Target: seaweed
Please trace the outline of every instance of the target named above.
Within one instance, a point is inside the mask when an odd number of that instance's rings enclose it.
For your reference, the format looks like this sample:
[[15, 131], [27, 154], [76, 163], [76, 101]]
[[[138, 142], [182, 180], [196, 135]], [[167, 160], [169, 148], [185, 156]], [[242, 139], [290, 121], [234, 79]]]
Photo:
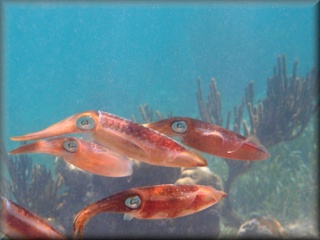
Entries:
[[[282, 143], [272, 148], [270, 153], [274, 156], [271, 161], [266, 161], [253, 165], [251, 171], [239, 178], [231, 194], [233, 199], [238, 199], [234, 203], [235, 208], [242, 217], [246, 217], [247, 213], [258, 211], [264, 215], [271, 215], [276, 218], [284, 224], [289, 224], [293, 219], [303, 221], [315, 219], [316, 215], [316, 198], [318, 190], [318, 186], [316, 172], [310, 169], [317, 169], [317, 157], [318, 149], [314, 144], [314, 139], [309, 137], [314, 133], [313, 127], [307, 127], [303, 135], [292, 142]], [[251, 192], [249, 189], [255, 189]], [[246, 193], [244, 198], [243, 192]]]

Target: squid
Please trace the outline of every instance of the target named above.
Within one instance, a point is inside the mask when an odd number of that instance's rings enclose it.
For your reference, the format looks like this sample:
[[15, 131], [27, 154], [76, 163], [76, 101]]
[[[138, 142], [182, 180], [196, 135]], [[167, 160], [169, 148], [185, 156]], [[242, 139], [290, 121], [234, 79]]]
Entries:
[[122, 177], [132, 175], [133, 161], [126, 158], [126, 157], [109, 150], [106, 148], [92, 142], [72, 137], [58, 137], [47, 140], [42, 140], [21, 146], [9, 152], [9, 154], [39, 153], [49, 154], [61, 157], [67, 162], [81, 169], [94, 174], [110, 177]]
[[252, 136], [247, 138], [241, 135], [216, 125], [186, 117], [174, 117], [162, 120], [145, 124], [142, 125], [155, 130], [171, 137], [178, 137], [183, 144], [203, 152], [225, 158], [237, 160], [263, 160], [269, 158], [270, 155], [265, 147], [259, 143], [259, 141]]
[[21, 141], [33, 140], [58, 136], [63, 134], [80, 133], [89, 135], [97, 143], [109, 149], [127, 157], [144, 162], [155, 165], [171, 167], [183, 167], [206, 166], [207, 162], [200, 154], [190, 151], [174, 140], [156, 131], [120, 117], [101, 111], [86, 111], [88, 112], [79, 113], [71, 116], [41, 131], [16, 137], [11, 137], [12, 140]]
[[143, 219], [160, 219], [175, 218], [189, 215], [205, 209], [217, 203], [227, 195], [225, 192], [217, 190], [209, 186], [195, 185], [186, 185], [165, 184], [161, 185], [157, 185], [135, 188], [126, 191], [120, 192], [89, 205], [83, 209], [75, 216], [73, 224], [73, 238], [82, 238], [85, 225], [86, 225], [91, 218], [100, 213], [105, 212], [124, 213], [124, 220], [131, 220], [132, 218]]
[[0, 219], [0, 231], [7, 237], [11, 239], [66, 239], [66, 237], [47, 223], [46, 221], [34, 213], [25, 209], [4, 197], [0, 196], [1, 200]]

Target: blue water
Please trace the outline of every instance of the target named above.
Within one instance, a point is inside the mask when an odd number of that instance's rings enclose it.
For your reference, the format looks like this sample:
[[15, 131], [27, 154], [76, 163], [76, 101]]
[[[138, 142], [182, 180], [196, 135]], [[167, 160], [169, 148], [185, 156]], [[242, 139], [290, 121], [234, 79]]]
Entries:
[[[211, 77], [215, 77], [222, 99], [222, 108], [224, 115], [241, 101], [248, 83], [253, 80], [255, 85], [255, 100], [266, 96], [267, 79], [271, 76], [279, 54], [285, 54], [287, 59], [287, 73], [291, 75], [294, 59], [300, 59], [297, 75], [303, 77], [316, 63], [316, 46], [319, 42], [316, 32], [316, 9], [310, 0], [303, 4], [298, 2], [250, 2], [246, 4], [235, 2], [221, 2], [208, 1], [183, 3], [145, 2], [134, 3], [126, 2], [115, 3], [111, 1], [90, 3], [86, 2], [59, 4], [49, 0], [45, 5], [42, 1], [30, 3], [14, 1], [4, 1], [2, 7], [3, 80], [2, 85], [3, 124], [1, 136], [8, 151], [18, 146], [19, 142], [10, 141], [10, 136], [17, 136], [40, 130], [78, 112], [90, 110], [103, 110], [130, 119], [131, 115], [141, 120], [138, 109], [138, 105], [148, 103], [152, 109], [178, 116], [185, 116], [199, 118], [196, 95], [197, 89], [196, 79], [200, 76], [205, 101]], [[275, 151], [279, 151], [280, 155], [275, 154], [265, 165], [254, 165], [267, 169], [260, 182], [269, 191], [272, 204], [275, 197], [280, 198], [277, 191], [271, 191], [273, 181], [279, 181], [281, 188], [289, 194], [282, 202], [291, 206], [305, 206], [294, 201], [309, 201], [307, 194], [290, 195], [291, 189], [298, 191], [306, 185], [313, 189], [312, 176], [316, 157], [312, 155], [316, 148], [306, 137], [308, 145], [304, 146], [287, 145], [287, 165], [280, 165], [288, 177], [279, 170], [279, 180], [275, 180], [276, 173], [272, 175], [273, 168], [267, 168], [283, 154], [284, 145], [280, 145]], [[233, 199], [238, 212], [244, 211], [245, 216], [250, 215], [240, 205], [249, 198], [247, 192], [243, 195], [237, 186], [234, 192], [228, 192], [230, 198], [239, 195], [243, 196], [243, 200]], [[72, 204], [65, 208], [72, 213], [61, 218], [59, 224], [65, 225], [67, 235], [71, 233], [72, 215], [75, 210]], [[46, 156], [39, 154], [32, 154], [32, 159], [50, 166], [55, 166], [54, 156]], [[129, 180], [123, 179], [122, 184], [112, 178], [106, 178], [111, 187], [106, 190], [114, 193], [113, 188], [118, 190], [116, 184], [126, 189]], [[264, 196], [258, 190], [251, 195], [254, 200], [250, 205], [260, 206], [257, 201]], [[305, 171], [292, 167], [291, 158], [296, 161], [296, 166], [304, 161], [309, 169]], [[296, 210], [287, 208], [281, 213], [271, 212], [289, 222], [296, 220], [291, 218], [287, 220], [285, 210]], [[290, 185], [293, 176], [300, 176], [304, 182]], [[136, 226], [127, 222], [117, 227], [131, 230]], [[302, 208], [297, 210], [300, 215], [309, 214], [311, 210]], [[209, 165], [215, 171], [216, 163], [222, 159], [213, 159]], [[105, 231], [105, 223], [98, 221], [96, 225]], [[69, 199], [80, 202], [77, 196], [70, 193]], [[302, 153], [294, 158], [290, 155], [291, 151]], [[99, 194], [106, 196], [105, 189], [100, 189]], [[216, 171], [219, 176], [224, 178], [224, 173]], [[247, 182], [256, 181], [252, 175]], [[307, 126], [308, 134], [313, 131]], [[84, 183], [83, 190], [88, 189]], [[183, 224], [180, 231], [184, 231]], [[88, 197], [87, 201], [94, 199]]]
[[2, 135], [6, 145], [10, 149], [18, 144], [10, 142], [9, 137], [39, 130], [78, 112], [89, 110], [102, 110], [127, 118], [133, 114], [138, 117], [138, 105], [148, 103], [156, 111], [199, 118], [196, 99], [196, 79], [200, 76], [205, 95], [211, 77], [215, 77], [221, 94], [224, 113], [232, 109], [233, 105], [238, 104], [249, 81], [254, 80], [257, 97], [265, 97], [266, 79], [271, 76], [279, 54], [286, 54], [289, 74], [295, 57], [300, 59], [298, 74], [303, 76], [315, 63], [315, 8], [310, 4], [272, 3], [264, 4], [258, 3], [244, 4], [207, 2], [182, 4], [166, 4], [162, 2], [131, 4], [124, 2], [117, 4], [110, 2], [90, 4], [59, 4], [52, 2], [45, 4], [36, 2], [32, 4], [13, 2], [6, 2], [3, 7], [4, 91], [4, 131]]

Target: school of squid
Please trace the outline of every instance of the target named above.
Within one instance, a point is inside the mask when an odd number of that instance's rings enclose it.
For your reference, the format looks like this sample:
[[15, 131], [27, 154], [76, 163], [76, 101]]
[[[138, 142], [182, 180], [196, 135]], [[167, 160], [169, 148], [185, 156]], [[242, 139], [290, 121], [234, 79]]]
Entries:
[[[32, 141], [9, 152], [9, 154], [18, 154], [35, 153], [48, 154], [60, 157], [70, 164], [87, 172], [107, 177], [125, 177], [133, 174], [133, 160], [153, 165], [178, 168], [187, 167], [200, 167], [207, 166], [207, 161], [200, 152], [234, 160], [252, 161], [268, 159], [270, 155], [265, 147], [260, 144], [253, 136], [246, 137], [216, 125], [187, 117], [173, 117], [145, 124], [139, 124], [106, 112], [92, 110], [73, 115], [40, 131], [10, 138], [14, 141]], [[105, 212], [124, 214], [124, 219], [129, 220], [133, 218], [142, 219], [164, 219], [181, 217], [193, 214], [208, 208], [221, 201], [228, 194], [210, 186], [190, 184], [163, 184], [148, 186], [140, 186], [116, 193], [86, 206], [74, 216], [72, 233], [74, 238], [83, 238], [85, 225], [96, 215]], [[43, 238], [66, 239], [67, 237], [54, 228], [46, 221], [36, 214], [1, 196], [1, 214], [0, 231], [9, 238]], [[82, 134], [83, 138], [68, 136], [68, 134]]]

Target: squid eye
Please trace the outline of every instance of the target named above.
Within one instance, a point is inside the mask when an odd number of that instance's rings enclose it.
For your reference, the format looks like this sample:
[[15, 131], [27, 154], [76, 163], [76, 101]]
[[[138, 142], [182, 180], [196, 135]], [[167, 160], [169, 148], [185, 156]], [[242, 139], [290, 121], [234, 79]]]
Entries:
[[78, 148], [78, 144], [77, 141], [71, 140], [67, 140], [69, 141], [65, 141], [63, 144], [64, 149], [69, 152], [72, 153], [76, 152]]
[[187, 123], [184, 121], [176, 121], [178, 122], [174, 122], [171, 126], [172, 130], [177, 133], [185, 133], [187, 130]]
[[78, 117], [76, 124], [77, 127], [82, 130], [90, 130], [94, 128], [95, 127], [95, 123], [92, 117], [90, 116], [83, 116], [79, 118]]
[[130, 197], [125, 200], [125, 204], [128, 208], [133, 209], [135, 209], [139, 208], [141, 204], [141, 200], [139, 196], [137, 194], [136, 196]]

